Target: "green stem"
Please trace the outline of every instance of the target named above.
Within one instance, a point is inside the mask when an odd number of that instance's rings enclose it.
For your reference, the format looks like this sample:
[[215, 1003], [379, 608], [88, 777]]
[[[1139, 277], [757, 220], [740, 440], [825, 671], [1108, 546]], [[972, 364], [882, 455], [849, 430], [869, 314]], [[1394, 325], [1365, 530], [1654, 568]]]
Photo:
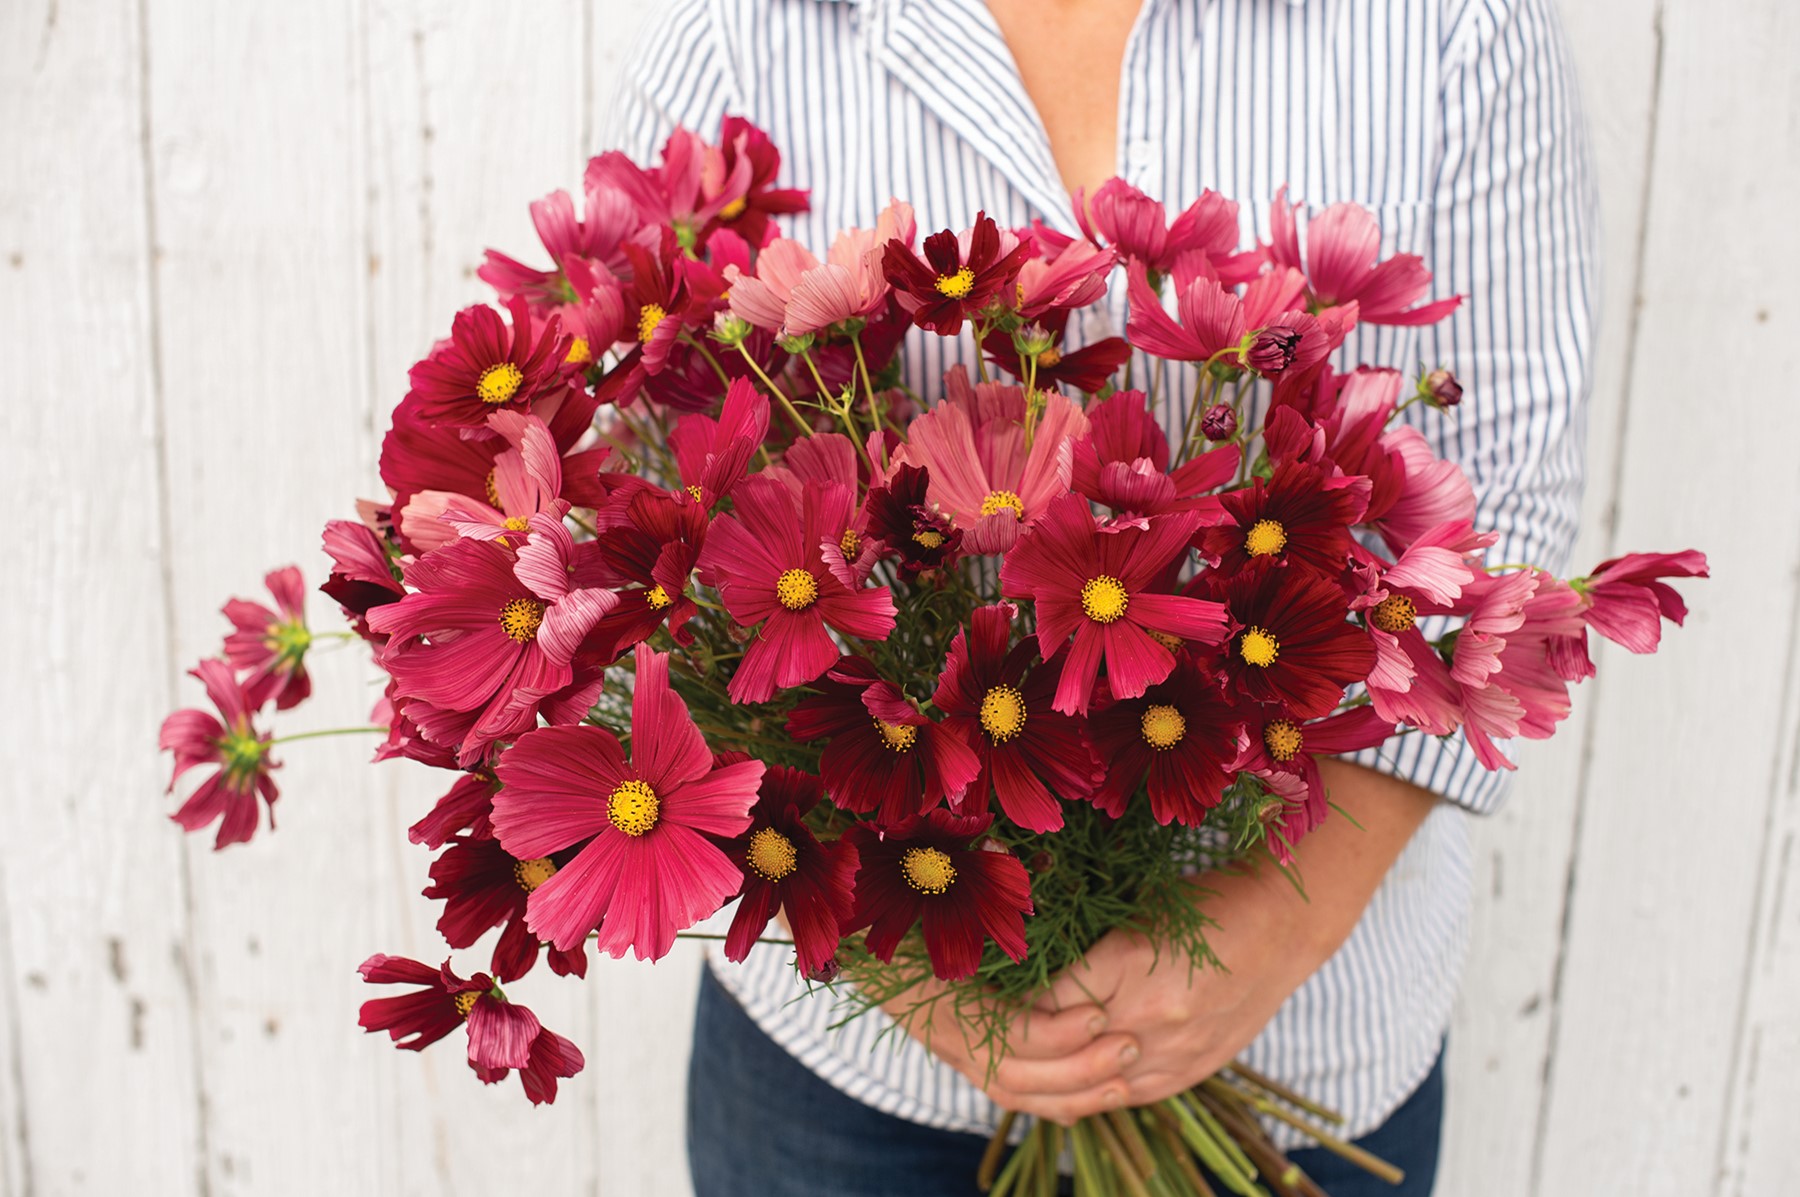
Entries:
[[805, 436], [815, 435], [812, 426], [802, 417], [786, 394], [762, 368], [741, 342], [738, 346], [740, 354]]
[[375, 726], [366, 726], [316, 730], [279, 737], [270, 741], [270, 746], [310, 739], [356, 734], [373, 733], [387, 734], [390, 728]]
[[[676, 938], [713, 941], [723, 941], [727, 939], [726, 935], [685, 931], [676, 932]], [[763, 937], [759, 938], [752, 942], [786, 946], [794, 946], [794, 940]]]
[[684, 332], [680, 339], [691, 347], [698, 351], [712, 369], [722, 384], [728, 388], [731, 380], [717, 360], [704, 345], [701, 341]]

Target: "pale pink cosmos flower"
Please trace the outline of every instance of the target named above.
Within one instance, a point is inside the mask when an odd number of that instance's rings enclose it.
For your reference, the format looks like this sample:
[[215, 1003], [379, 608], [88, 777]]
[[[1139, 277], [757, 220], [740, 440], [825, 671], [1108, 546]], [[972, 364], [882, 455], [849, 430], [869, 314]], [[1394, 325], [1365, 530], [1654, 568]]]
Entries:
[[1029, 446], [1025, 434], [1025, 397], [1022, 389], [989, 383], [970, 384], [965, 368], [958, 366], [945, 374], [946, 398], [908, 426], [906, 443], [894, 454], [897, 462], [923, 467], [929, 473], [929, 498], [964, 530], [963, 549], [978, 554], [1005, 553], [1055, 498], [1070, 492], [1073, 442], [1088, 433], [1088, 418], [1061, 393], [1049, 392]]
[[910, 247], [917, 233], [911, 206], [895, 200], [881, 214], [874, 229], [851, 228], [838, 233], [824, 263], [797, 242], [779, 237], [758, 254], [754, 275], [728, 268], [729, 300], [733, 313], [759, 328], [788, 337], [801, 336], [874, 313], [885, 303], [889, 288], [880, 264], [887, 242], [897, 238]]

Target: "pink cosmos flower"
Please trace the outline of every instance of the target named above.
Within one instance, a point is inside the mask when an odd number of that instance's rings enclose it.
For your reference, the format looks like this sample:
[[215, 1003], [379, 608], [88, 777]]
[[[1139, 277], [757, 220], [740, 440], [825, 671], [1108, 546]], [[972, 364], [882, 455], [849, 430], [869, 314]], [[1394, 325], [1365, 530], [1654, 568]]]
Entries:
[[1015, 308], [1026, 321], [1040, 321], [1053, 312], [1065, 312], [1090, 306], [1105, 295], [1111, 271], [1118, 262], [1118, 255], [1114, 250], [1101, 248], [1088, 241], [1070, 239], [1064, 243], [1050, 239], [1034, 230], [1033, 239], [1041, 255], [1025, 262], [1020, 268], [1015, 287]]
[[398, 515], [400, 531], [418, 553], [428, 553], [462, 536], [488, 540], [516, 539], [527, 530], [530, 517], [545, 511], [560, 519], [568, 507], [558, 497], [562, 488], [561, 458], [548, 426], [536, 416], [505, 410], [492, 413], [486, 424], [510, 446], [496, 455], [481, 498], [440, 490], [417, 491]]
[[871, 317], [884, 307], [891, 289], [881, 266], [887, 243], [896, 240], [910, 249], [917, 235], [912, 206], [892, 199], [873, 229], [854, 228], [840, 233], [831, 246], [825, 262], [799, 276], [788, 298], [784, 334], [795, 337], [854, 320]]
[[369, 631], [365, 617], [371, 608], [396, 602], [405, 597], [406, 592], [390, 561], [385, 545], [373, 531], [359, 521], [333, 520], [327, 523], [323, 535], [323, 549], [333, 562], [333, 569], [319, 589], [336, 601], [356, 632], [379, 647], [387, 640]]
[[[1128, 271], [1130, 310], [1126, 332], [1133, 346], [1172, 360], [1204, 362], [1218, 356], [1227, 365], [1252, 368], [1265, 377], [1306, 373], [1336, 347], [1354, 321], [1355, 307], [1346, 307], [1325, 321], [1302, 310], [1304, 279], [1298, 272], [1280, 267], [1254, 278], [1240, 296], [1208, 272], [1174, 277], [1178, 321], [1170, 318], [1142, 271]], [[1248, 334], [1259, 330], [1280, 332], [1280, 352], [1270, 359], [1257, 355], [1254, 343], [1249, 354], [1229, 352], [1242, 346]]]
[[770, 401], [746, 380], [736, 379], [729, 385], [718, 420], [697, 413], [683, 417], [669, 437], [669, 445], [675, 456], [681, 480], [694, 500], [709, 511], [742, 479], [749, 462], [767, 435], [770, 417]]
[[1660, 579], [1668, 577], [1709, 577], [1706, 555], [1694, 549], [1674, 553], [1634, 553], [1602, 562], [1589, 576], [1576, 580], [1575, 591], [1585, 599], [1581, 614], [1586, 624], [1602, 635], [1635, 653], [1654, 653], [1660, 641], [1660, 620], [1665, 618], [1679, 626], [1683, 623], [1688, 609], [1678, 593]]
[[242, 685], [253, 708], [259, 708], [273, 696], [278, 710], [289, 710], [311, 695], [311, 682], [303, 661], [312, 639], [304, 614], [304, 583], [297, 567], [289, 566], [267, 573], [265, 583], [275, 600], [279, 612], [252, 601], [233, 597], [222, 610], [235, 628], [224, 640], [225, 657], [236, 670], [249, 672]]
[[1178, 512], [1101, 530], [1082, 495], [1071, 494], [1058, 498], [1006, 558], [1000, 575], [1004, 595], [1034, 600], [1040, 651], [1047, 659], [1074, 638], [1056, 694], [1055, 709], [1066, 714], [1086, 714], [1103, 658], [1112, 695], [1121, 698], [1135, 698], [1168, 676], [1177, 658], [1154, 633], [1216, 645], [1226, 639], [1226, 612], [1221, 603], [1166, 593], [1160, 585], [1181, 558], [1199, 520], [1194, 512]]
[[577, 217], [574, 202], [566, 191], [558, 190], [529, 205], [531, 218], [541, 242], [551, 257], [552, 267], [548, 272], [530, 267], [490, 248], [476, 276], [495, 288], [504, 301], [521, 295], [538, 308], [552, 308], [567, 302], [568, 273], [574, 265], [588, 260], [617, 275], [628, 267], [620, 247], [642, 225], [634, 204], [621, 192], [605, 188], [585, 188], [584, 197], [585, 216]]
[[1116, 176], [1102, 184], [1090, 199], [1079, 189], [1073, 197], [1075, 215], [1084, 235], [1097, 245], [1103, 239], [1120, 254], [1159, 274], [1170, 274], [1183, 254], [1203, 258], [1215, 272], [1231, 286], [1256, 276], [1263, 262], [1262, 250], [1237, 253], [1240, 231], [1238, 204], [1208, 189], [1171, 222], [1164, 204]]
[[599, 949], [618, 958], [631, 949], [639, 959], [660, 959], [672, 946], [677, 932], [710, 915], [738, 891], [743, 878], [730, 859], [709, 837], [732, 838], [746, 831], [765, 767], [759, 760], [717, 766], [686, 706], [669, 686], [668, 655], [636, 647], [630, 759], [610, 732], [588, 724], [537, 729], [524, 735], [502, 756], [496, 770], [504, 787], [494, 800], [492, 824], [503, 847], [519, 859], [533, 859], [580, 847], [566, 863], [531, 893], [526, 914], [532, 931], [562, 950], [572, 950], [597, 928]]
[[1409, 308], [1428, 289], [1432, 277], [1418, 255], [1402, 254], [1377, 262], [1382, 233], [1373, 215], [1357, 204], [1335, 203], [1308, 222], [1304, 260], [1294, 213], [1303, 205], [1288, 203], [1285, 185], [1271, 204], [1271, 258], [1277, 266], [1305, 270], [1309, 292], [1316, 307], [1327, 308], [1357, 303], [1361, 320], [1382, 325], [1425, 325], [1444, 319], [1461, 304], [1461, 295]]
[[468, 1061], [483, 1083], [496, 1083], [518, 1068], [526, 1095], [535, 1104], [554, 1102], [558, 1081], [579, 1074], [585, 1062], [579, 1050], [565, 1038], [544, 1028], [529, 1008], [508, 1001], [490, 976], [480, 972], [465, 980], [452, 971], [447, 960], [439, 970], [410, 959], [375, 954], [358, 967], [366, 983], [422, 985], [415, 992], [363, 1002], [358, 1023], [368, 1031], [386, 1031], [399, 1048], [417, 1051], [447, 1036], [461, 1024], [468, 1029]]
[[220, 659], [202, 660], [190, 674], [201, 681], [224, 722], [201, 709], [179, 709], [164, 720], [159, 737], [159, 749], [174, 753], [174, 769], [168, 789], [172, 792], [178, 779], [192, 767], [216, 763], [220, 768], [197, 787], [171, 818], [192, 832], [220, 820], [214, 850], [251, 839], [258, 825], [258, 795], [269, 808], [270, 826], [274, 827], [273, 805], [279, 794], [270, 772], [279, 765], [270, 756], [270, 735], [258, 731], [251, 720], [256, 706], [237, 681], [230, 666]]
[[963, 529], [963, 550], [980, 554], [1000, 554], [1011, 548], [1024, 528], [1030, 527], [1053, 499], [1069, 492], [1073, 441], [1086, 435], [1089, 423], [1079, 408], [1059, 393], [1049, 392], [1029, 446], [1026, 439], [1026, 404], [1023, 390], [989, 383], [970, 385], [965, 368], [957, 366], [945, 375], [946, 398], [913, 421], [895, 462], [920, 466], [929, 471], [928, 497]]
[[563, 523], [551, 514], [541, 513], [528, 520], [529, 538], [516, 552], [498, 541], [462, 538], [406, 566], [406, 583], [416, 591], [402, 601], [369, 611], [370, 628], [391, 637], [382, 659], [403, 693], [416, 702], [409, 712], [428, 737], [442, 744], [456, 743], [464, 766], [480, 759], [490, 744], [534, 726], [541, 706], [578, 680], [571, 661], [584, 636], [619, 600], [608, 590], [572, 585], [575, 545]]
[[1150, 516], [1174, 510], [1198, 510], [1202, 528], [1228, 518], [1218, 498], [1206, 493], [1230, 481], [1238, 470], [1241, 451], [1234, 445], [1223, 446], [1197, 456], [1169, 472], [1170, 446], [1159, 424], [1149, 412], [1143, 391], [1121, 391], [1088, 408], [1089, 434], [1074, 441], [1071, 474], [1073, 488], [1098, 503], [1121, 513]]
[[803, 684], [817, 677], [838, 660], [840, 652], [827, 627], [860, 639], [884, 639], [894, 626], [895, 608], [889, 588], [854, 586], [826, 563], [825, 547], [838, 547], [852, 516], [852, 495], [840, 485], [807, 483], [799, 502], [780, 480], [757, 475], [743, 481], [734, 492], [734, 513], [714, 519], [701, 560], [702, 578], [715, 578], [724, 604], [734, 620], [746, 628], [761, 624], [727, 689], [734, 702], [767, 702], [779, 689]]

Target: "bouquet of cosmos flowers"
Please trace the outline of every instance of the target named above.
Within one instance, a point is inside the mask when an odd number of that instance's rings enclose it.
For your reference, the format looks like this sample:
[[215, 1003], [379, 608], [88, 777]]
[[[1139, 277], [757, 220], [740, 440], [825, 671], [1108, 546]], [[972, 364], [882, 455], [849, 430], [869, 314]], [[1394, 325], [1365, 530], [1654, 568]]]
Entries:
[[[411, 376], [379, 459], [387, 497], [325, 527], [329, 594], [387, 676], [376, 759], [406, 757], [445, 772], [448, 790], [409, 832], [433, 857], [426, 890], [450, 950], [487, 945], [483, 972], [375, 954], [360, 966], [367, 982], [408, 988], [364, 1004], [360, 1024], [417, 1050], [464, 1028], [472, 1070], [490, 1084], [517, 1070], [534, 1104], [583, 1067], [581, 1052], [505, 992], [545, 957], [552, 974], [585, 976], [590, 950], [656, 960], [690, 927], [735, 902], [724, 954], [784, 951], [807, 983], [833, 985], [849, 1009], [898, 1008], [927, 982], [997, 1063], [1010, 1018], [1109, 930], [1129, 926], [1167, 946], [1167, 968], [1212, 968], [1198, 871], [1243, 856], [1277, 868], [1332, 809], [1314, 758], [1377, 746], [1397, 733], [1465, 737], [1487, 768], [1510, 768], [1498, 740], [1547, 737], [1569, 710], [1568, 684], [1591, 674], [1589, 629], [1642, 653], [1686, 610], [1662, 577], [1705, 575], [1701, 553], [1630, 554], [1567, 582], [1529, 565], [1485, 566], [1471, 481], [1399, 413], [1455, 408], [1462, 390], [1445, 369], [1414, 376], [1332, 360], [1356, 323], [1421, 324], [1444, 318], [1458, 299], [1421, 303], [1431, 278], [1417, 257], [1376, 258], [1380, 231], [1365, 210], [1339, 204], [1305, 222], [1279, 197], [1269, 243], [1241, 246], [1238, 205], [1210, 192], [1178, 216], [1118, 179], [1076, 202], [1081, 237], [978, 220], [922, 239], [904, 202], [839, 235], [822, 258], [777, 231], [807, 197], [775, 186], [780, 154], [756, 127], [728, 118], [718, 145], [679, 131], [648, 168], [612, 152], [588, 163], [581, 207], [560, 191], [531, 206], [549, 267], [490, 253], [481, 274], [501, 303], [466, 308]], [[1269, 1143], [1263, 1117], [1303, 1124], [1329, 1146], [1328, 1112], [1237, 1066], [1165, 1102], [1061, 1126], [1006, 1118], [979, 1179], [996, 1192], [1051, 1194], [1067, 1146], [1081, 1193], [1204, 1194], [1201, 1163], [1236, 1193], [1318, 1193]], [[235, 598], [222, 656], [194, 669], [219, 713], [179, 710], [161, 729], [176, 775], [213, 767], [173, 817], [191, 831], [218, 822], [217, 846], [248, 840], [278, 795], [263, 708], [290, 709], [309, 694], [302, 581], [291, 566], [267, 575], [275, 607]], [[971, 336], [970, 358], [921, 396], [902, 381], [905, 338]], [[1071, 317], [1103, 299], [1122, 271], [1128, 334], [1072, 345]], [[1133, 388], [1169, 362], [1195, 381], [1177, 397]]]

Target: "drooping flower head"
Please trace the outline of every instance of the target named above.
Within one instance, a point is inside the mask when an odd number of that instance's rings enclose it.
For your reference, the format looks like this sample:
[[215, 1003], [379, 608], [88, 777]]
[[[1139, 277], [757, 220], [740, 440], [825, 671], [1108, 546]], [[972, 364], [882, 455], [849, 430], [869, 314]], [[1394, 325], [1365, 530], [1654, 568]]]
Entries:
[[945, 569], [963, 553], [964, 529], [931, 498], [930, 471], [914, 464], [897, 463], [883, 484], [870, 490], [864, 505], [868, 532], [883, 543], [889, 553], [898, 558], [901, 576], [910, 580], [923, 571]]
[[1117, 527], [1099, 528], [1083, 495], [1071, 494], [1056, 500], [1006, 558], [1001, 575], [1003, 594], [1034, 601], [1040, 651], [1047, 659], [1072, 640], [1056, 696], [1055, 709], [1068, 714], [1086, 714], [1103, 659], [1110, 692], [1118, 698], [1136, 697], [1168, 676], [1175, 664], [1174, 652], [1155, 634], [1216, 645], [1226, 635], [1225, 609], [1216, 602], [1167, 593], [1161, 586], [1197, 526], [1198, 514], [1183, 511]]
[[1670, 577], [1709, 577], [1705, 554], [1693, 549], [1676, 553], [1632, 553], [1600, 563], [1590, 575], [1576, 580], [1575, 590], [1585, 598], [1581, 617], [1593, 630], [1635, 653], [1653, 652], [1659, 644], [1662, 618], [1681, 626], [1687, 614], [1687, 607], [1676, 591], [1660, 579]]
[[915, 325], [949, 337], [960, 333], [963, 322], [985, 308], [1001, 289], [1013, 283], [1024, 261], [1035, 252], [1033, 245], [998, 229], [994, 221], [982, 211], [971, 228], [960, 235], [947, 229], [925, 238], [923, 259], [897, 238], [888, 243], [884, 253], [884, 271], [901, 306], [912, 315]]
[[943, 729], [960, 734], [980, 758], [981, 772], [960, 809], [967, 813], [985, 810], [989, 792], [996, 796], [1008, 820], [1029, 831], [1050, 832], [1063, 826], [1062, 802], [1090, 799], [1105, 771], [1092, 750], [1085, 722], [1053, 710], [1053, 703], [1061, 670], [1061, 660], [1031, 666], [1037, 658], [1035, 639], [1028, 637], [1009, 649], [1010, 632], [1018, 610], [1010, 603], [978, 607], [953, 641], [932, 702], [944, 713]]
[[568, 508], [559, 498], [563, 485], [560, 454], [548, 426], [536, 416], [503, 409], [490, 415], [486, 424], [507, 446], [495, 455], [480, 495], [432, 489], [415, 492], [395, 516], [401, 533], [416, 553], [427, 553], [462, 536], [499, 541], [511, 536], [515, 541], [528, 531], [528, 520], [542, 511], [560, 517]]
[[736, 379], [729, 385], [718, 420], [698, 413], [683, 417], [669, 436], [669, 445], [674, 454], [683, 484], [702, 509], [711, 510], [742, 479], [749, 462], [766, 437], [770, 418], [769, 400], [744, 379]]
[[269, 572], [264, 581], [276, 603], [276, 611], [250, 600], [232, 598], [222, 610], [235, 627], [224, 642], [225, 656], [235, 670], [248, 671], [242, 685], [252, 707], [259, 708], [273, 696], [277, 709], [291, 709], [311, 695], [311, 682], [303, 662], [312, 640], [304, 615], [304, 583], [297, 567], [289, 566]]
[[271, 829], [278, 791], [270, 772], [279, 765], [270, 755], [270, 736], [256, 729], [252, 718], [257, 706], [236, 679], [229, 664], [219, 659], [202, 660], [190, 673], [202, 682], [220, 717], [192, 707], [169, 714], [160, 730], [159, 749], [174, 753], [174, 768], [168, 788], [172, 792], [178, 779], [191, 768], [206, 764], [218, 764], [218, 770], [201, 782], [171, 818], [192, 832], [219, 820], [214, 849], [251, 839], [258, 824], [258, 796], [269, 808]]
[[598, 929], [597, 948], [618, 958], [631, 949], [639, 959], [658, 959], [669, 951], [678, 932], [712, 914], [739, 889], [741, 876], [729, 857], [709, 837], [732, 838], [745, 832], [765, 767], [759, 760], [717, 766], [685, 704], [669, 686], [669, 656], [636, 647], [630, 758], [610, 732], [588, 724], [541, 728], [520, 736], [495, 767], [503, 787], [494, 800], [492, 823], [501, 845], [517, 859], [530, 860], [578, 848], [569, 860], [529, 895], [526, 920], [535, 934], [565, 951]]
[[1148, 688], [1141, 696], [1118, 701], [1095, 713], [1091, 723], [1096, 753], [1107, 765], [1104, 783], [1094, 798], [1096, 806], [1117, 818], [1123, 815], [1132, 796], [1147, 782], [1152, 814], [1158, 822], [1198, 826], [1220, 801], [1229, 782], [1229, 766], [1237, 752], [1242, 718], [1221, 691], [1218, 676], [1202, 667], [1194, 657], [1184, 652], [1166, 680]]
[[728, 684], [733, 702], [766, 702], [780, 689], [811, 682], [839, 659], [840, 652], [827, 627], [863, 639], [884, 639], [894, 625], [895, 608], [891, 590], [854, 585], [827, 566], [823, 546], [838, 545], [852, 522], [852, 496], [836, 484], [807, 483], [799, 500], [781, 480], [756, 474], [739, 485], [734, 494], [734, 513], [714, 519], [701, 558], [702, 578], [716, 578], [723, 603], [734, 620], [746, 628], [762, 625]]
[[1117, 176], [1104, 182], [1090, 198], [1078, 190], [1074, 196], [1074, 213], [1084, 235], [1093, 243], [1107, 243], [1123, 256], [1158, 274], [1170, 274], [1184, 255], [1201, 257], [1228, 283], [1244, 282], [1256, 275], [1263, 262], [1262, 250], [1238, 253], [1240, 230], [1238, 204], [1208, 189], [1171, 222], [1165, 205]]
[[462, 1025], [468, 1029], [468, 1062], [484, 1083], [498, 1083], [513, 1069], [519, 1069], [525, 1093], [533, 1105], [554, 1102], [558, 1080], [575, 1076], [585, 1066], [582, 1054], [569, 1040], [543, 1027], [529, 1008], [510, 1002], [488, 974], [478, 972], [466, 980], [451, 970], [448, 960], [438, 970], [412, 959], [377, 954], [364, 961], [358, 968], [366, 983], [422, 986], [409, 993], [371, 1000], [362, 1004], [358, 1022], [367, 1032], [386, 1031], [400, 1049], [418, 1051], [443, 1038]]
[[692, 644], [694, 634], [685, 626], [698, 609], [689, 585], [709, 528], [705, 510], [698, 504], [652, 487], [638, 487], [618, 498], [619, 515], [604, 514], [595, 542], [610, 584], [618, 586], [618, 603], [592, 627], [582, 648], [607, 664], [666, 624], [677, 644]]
[[1280, 842], [1279, 858], [1287, 862], [1292, 856], [1286, 851], [1306, 833], [1323, 823], [1329, 811], [1329, 797], [1318, 769], [1317, 758], [1351, 753], [1383, 744], [1395, 731], [1395, 723], [1370, 706], [1358, 706], [1314, 721], [1300, 721], [1258, 710], [1248, 712], [1250, 719], [1243, 752], [1231, 767], [1261, 776], [1275, 792], [1286, 795], [1304, 791], [1304, 801], [1287, 803], [1270, 830], [1270, 842]]
[[868, 927], [867, 949], [883, 962], [891, 961], [901, 941], [915, 926], [921, 927], [926, 950], [936, 976], [949, 981], [973, 975], [978, 968], [988, 938], [1016, 962], [1026, 957], [1023, 919], [1032, 912], [1029, 873], [1011, 852], [969, 845], [992, 825], [991, 814], [956, 815], [937, 808], [884, 833], [865, 823], [856, 824], [845, 833], [858, 852], [854, 913], [847, 930]]
[[743, 961], [777, 910], [783, 910], [793, 934], [798, 966], [803, 976], [815, 976], [825, 970], [838, 949], [842, 926], [853, 914], [852, 886], [857, 863], [854, 848], [843, 840], [821, 844], [802, 820], [824, 796], [819, 779], [786, 766], [773, 766], [765, 773], [748, 830], [727, 845], [727, 852], [743, 872], [743, 886], [724, 945], [727, 959]]

